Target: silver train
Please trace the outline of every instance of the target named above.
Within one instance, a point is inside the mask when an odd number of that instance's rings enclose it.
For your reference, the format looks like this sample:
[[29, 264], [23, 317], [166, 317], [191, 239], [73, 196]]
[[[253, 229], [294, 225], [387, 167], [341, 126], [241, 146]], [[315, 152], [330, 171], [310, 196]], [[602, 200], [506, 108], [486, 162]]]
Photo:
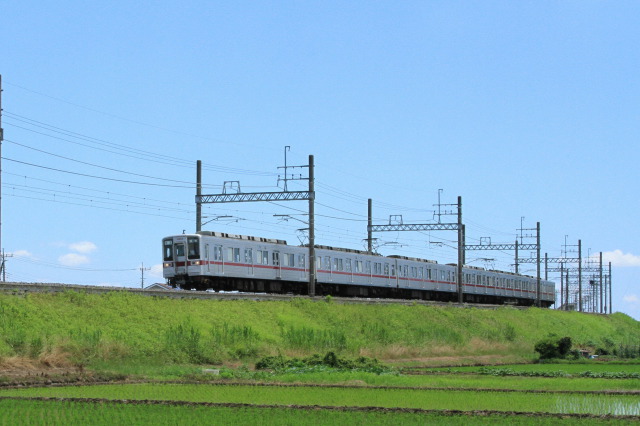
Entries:
[[[306, 294], [309, 270], [308, 247], [286, 245], [287, 241], [206, 231], [195, 234], [182, 234], [163, 238], [163, 274], [170, 285], [184, 289]], [[380, 256], [362, 251], [321, 246], [316, 246], [316, 295], [418, 299], [454, 302], [458, 300], [455, 264], [439, 264], [433, 261], [401, 256]], [[536, 304], [536, 277], [466, 266], [463, 269], [463, 301], [470, 303], [511, 304], [529, 306]], [[555, 283], [541, 280], [541, 306], [548, 307], [555, 302]]]

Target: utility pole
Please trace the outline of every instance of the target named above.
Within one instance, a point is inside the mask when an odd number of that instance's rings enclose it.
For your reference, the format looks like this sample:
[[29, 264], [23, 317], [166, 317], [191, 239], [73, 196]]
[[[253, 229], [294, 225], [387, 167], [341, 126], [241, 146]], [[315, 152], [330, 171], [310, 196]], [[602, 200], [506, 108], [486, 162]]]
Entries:
[[518, 258], [519, 260], [518, 247], [518, 240], [516, 236], [515, 245], [515, 273], [518, 274], [519, 272], [519, 265]]
[[582, 300], [582, 261], [581, 240], [579, 240], [578, 243], [578, 299], [578, 310], [579, 312], [583, 312]]
[[457, 202], [458, 206], [457, 218], [458, 236], [458, 251], [457, 274], [458, 299], [458, 303], [462, 304], [464, 302], [463, 289], [463, 273], [462, 273], [465, 254], [464, 239], [464, 233], [462, 221], [462, 203], [461, 196], [458, 196]]
[[3, 248], [2, 250], [2, 259], [0, 267], [0, 269], [2, 272], [2, 282], [6, 282], [6, 258], [9, 257], [13, 257], [13, 254], [5, 254], [5, 252]]
[[372, 232], [371, 228], [372, 224], [372, 200], [370, 197], [368, 200], [368, 217], [367, 236], [367, 248], [368, 254], [372, 254], [373, 253], [372, 246]]
[[600, 313], [605, 313], [607, 312], [603, 312], [604, 305], [603, 292], [603, 268], [602, 270], [603, 264], [602, 265], [603, 258], [603, 254], [601, 251], [599, 254], [599, 274], [600, 272], [599, 281], [599, 289], [600, 305], [599, 309]]
[[611, 269], [612, 265], [611, 262], [608, 263], [609, 271], [609, 313], [612, 314], [612, 274]]
[[536, 251], [537, 255], [537, 292], [536, 303], [539, 308], [541, 305], [541, 264], [540, 259], [541, 261], [540, 240], [540, 222], [537, 222], [536, 228], [537, 232], [537, 238], [536, 243], [537, 247]]
[[564, 298], [564, 265], [562, 262], [560, 265], [560, 309], [562, 310], [565, 306], [567, 302]]
[[566, 302], [565, 300], [566, 305], [566, 309], [564, 310], [569, 310], [569, 270], [568, 268], [566, 272], [565, 289], [565, 296]]
[[545, 281], [548, 281], [548, 253], [545, 253]]
[[202, 225], [202, 205], [199, 201], [202, 194], [202, 164], [201, 160], [197, 160], [197, 170], [196, 193], [196, 232], [201, 231]]
[[144, 268], [144, 264], [142, 261], [141, 266], [140, 268], [139, 268], [141, 272], [141, 289], [144, 289], [144, 271], [147, 271], [151, 269], [152, 268]]
[[315, 209], [314, 204], [315, 196], [314, 173], [314, 156], [309, 154], [309, 174], [308, 189], [309, 195], [308, 199], [309, 203], [309, 263], [310, 265], [308, 291], [310, 296], [315, 296], [316, 272], [315, 241]]

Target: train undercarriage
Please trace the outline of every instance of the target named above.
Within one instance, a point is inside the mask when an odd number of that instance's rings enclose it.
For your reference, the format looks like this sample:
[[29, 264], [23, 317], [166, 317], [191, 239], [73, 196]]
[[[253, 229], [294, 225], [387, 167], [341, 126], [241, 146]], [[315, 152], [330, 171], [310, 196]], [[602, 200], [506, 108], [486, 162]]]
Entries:
[[[241, 292], [308, 295], [308, 284], [304, 282], [299, 282], [279, 280], [266, 280], [226, 277], [200, 277], [179, 276], [169, 279], [169, 284], [175, 288], [179, 287], [185, 290], [211, 291], [237, 291]], [[430, 300], [441, 302], [458, 302], [458, 294], [454, 292], [428, 290], [408, 289], [396, 287], [382, 287], [317, 283], [315, 290], [316, 296], [324, 296], [328, 295], [341, 297], [378, 298]], [[535, 305], [535, 300], [515, 297], [464, 293], [464, 303], [528, 306]], [[550, 307], [552, 302], [541, 300], [541, 307]]]

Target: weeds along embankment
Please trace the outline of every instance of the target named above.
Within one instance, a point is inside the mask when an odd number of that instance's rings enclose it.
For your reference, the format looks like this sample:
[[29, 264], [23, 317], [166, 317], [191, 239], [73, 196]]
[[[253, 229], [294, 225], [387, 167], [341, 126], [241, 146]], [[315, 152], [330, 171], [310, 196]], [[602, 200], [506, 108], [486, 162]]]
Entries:
[[104, 361], [135, 361], [183, 364], [194, 363], [251, 362], [262, 356], [278, 354], [300, 356], [331, 351], [352, 356], [366, 355], [384, 360], [438, 357], [495, 356], [524, 360], [536, 358], [533, 348], [537, 340], [552, 334], [571, 337], [575, 346], [593, 347], [638, 344], [640, 340], [640, 323], [623, 314], [601, 316], [534, 308], [521, 310], [506, 307], [493, 310], [470, 308], [428, 306], [337, 304], [330, 300], [316, 301], [301, 298], [288, 301], [231, 301], [176, 299], [142, 296], [121, 291], [99, 294], [70, 291], [62, 293], [42, 293], [22, 295], [0, 294], [0, 357], [5, 359], [18, 357], [81, 366]]

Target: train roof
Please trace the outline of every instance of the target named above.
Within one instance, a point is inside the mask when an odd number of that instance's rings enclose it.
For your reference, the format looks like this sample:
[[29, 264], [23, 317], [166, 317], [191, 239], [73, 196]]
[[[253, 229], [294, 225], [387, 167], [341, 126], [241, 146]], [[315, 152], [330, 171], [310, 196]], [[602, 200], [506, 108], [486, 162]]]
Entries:
[[437, 264], [438, 262], [437, 261], [424, 259], [399, 255], [390, 255], [386, 257], [392, 258], [406, 260], [423, 262], [428, 263]]
[[225, 233], [213, 231], [198, 231], [197, 233], [198, 235], [211, 236], [223, 238], [227, 238], [245, 240], [252, 241], [265, 242], [269, 243], [286, 245], [287, 244], [286, 240], [275, 239], [259, 237], [242, 235], [236, 234]]

